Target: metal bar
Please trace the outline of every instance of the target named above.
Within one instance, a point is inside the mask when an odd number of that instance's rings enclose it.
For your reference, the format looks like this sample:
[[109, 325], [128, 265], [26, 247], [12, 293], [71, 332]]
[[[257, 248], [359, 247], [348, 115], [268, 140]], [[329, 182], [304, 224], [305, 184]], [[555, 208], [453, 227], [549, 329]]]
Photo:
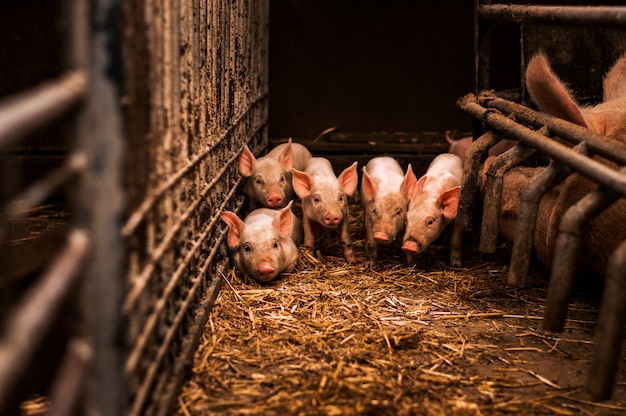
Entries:
[[[176, 235], [181, 229], [184, 223], [189, 220], [200, 204], [205, 202], [207, 194], [222, 177], [224, 173], [232, 163], [236, 160], [238, 155], [234, 155], [205, 187], [200, 193], [196, 199], [187, 209], [177, 222], [168, 231], [161, 242], [151, 254], [151, 258], [137, 278], [134, 279], [123, 306], [123, 313], [127, 314], [133, 308], [141, 293], [149, 282], [158, 262], [163, 256], [168, 248], [172, 243]], [[243, 179], [240, 177], [234, 185], [230, 192], [231, 196]], [[226, 198], [224, 204], [229, 200]]]
[[456, 219], [457, 224], [465, 228], [472, 226], [472, 220], [475, 208], [475, 204], [479, 174], [479, 166], [483, 157], [493, 145], [495, 145], [500, 139], [492, 129], [472, 142], [466, 151], [464, 163], [464, 168], [461, 183], [461, 188], [458, 211]]
[[88, 161], [86, 155], [79, 153], [74, 153], [68, 157], [65, 164], [49, 173], [37, 182], [32, 185], [16, 197], [14, 201], [7, 208], [7, 217], [21, 217], [26, 212], [32, 209], [40, 204], [56, 190], [78, 174], [84, 172], [88, 165]]
[[75, 339], [69, 343], [66, 353], [57, 377], [53, 385], [50, 395], [50, 401], [51, 405], [46, 414], [48, 416], [70, 416], [75, 414], [83, 389], [88, 366], [93, 356], [93, 351], [86, 341]]
[[574, 144], [585, 141], [590, 152], [604, 157], [620, 165], [626, 165], [626, 143], [605, 136], [594, 132], [585, 127], [574, 124], [569, 122], [531, 109], [522, 105], [497, 97], [492, 93], [485, 93], [478, 96], [478, 101], [484, 106], [497, 109], [507, 114], [515, 114], [515, 119], [519, 122], [526, 123], [537, 129], [547, 125], [549, 134], [566, 140]]
[[[207, 225], [204, 230], [199, 236], [195, 244], [189, 251], [174, 273], [169, 279], [159, 299], [156, 303], [152, 313], [143, 326], [143, 330], [138, 337], [132, 350], [129, 354], [126, 363], [124, 371], [128, 374], [132, 374], [135, 370], [141, 358], [151, 334], [155, 329], [160, 316], [168, 311], [166, 309], [166, 301], [179, 285], [184, 271], [188, 266], [190, 261], [203, 244], [209, 234], [214, 228], [219, 220], [219, 215], [216, 215]], [[235, 195], [236, 187], [233, 187], [225, 201], [217, 212], [223, 212], [228, 201]], [[215, 245], [220, 245], [221, 239], [215, 242]], [[131, 310], [125, 310], [125, 314], [130, 314]], [[242, 202], [239, 207], [241, 209]]]
[[506, 284], [517, 287], [525, 287], [529, 269], [537, 217], [541, 198], [553, 187], [562, 181], [571, 173], [570, 169], [558, 163], [551, 163], [546, 169], [532, 179], [527, 188], [523, 190], [520, 196], [520, 205], [517, 219], [515, 237], [512, 248], [510, 267]]
[[504, 22], [519, 23], [523, 22], [528, 23], [560, 24], [569, 25], [600, 25], [604, 28], [613, 27], [619, 27], [623, 28], [626, 24], [626, 7], [620, 6], [571, 6], [509, 5], [498, 4], [496, 5], [486, 5], [480, 6], [478, 11], [481, 18], [491, 20]]
[[607, 265], [605, 285], [596, 326], [596, 333], [594, 351], [591, 363], [591, 367], [586, 388], [594, 400], [604, 400], [610, 398], [615, 377], [618, 367], [617, 363], [620, 356], [620, 349], [624, 333], [624, 327], [626, 323], [626, 242], [622, 242], [612, 255]]
[[[537, 132], [513, 121], [492, 109], [488, 109], [477, 103], [473, 94], [467, 94], [462, 100], [460, 107], [469, 114], [481, 120], [493, 128], [503, 133], [519, 140], [549, 155], [558, 161], [592, 179], [602, 185], [626, 195], [626, 176], [617, 171], [609, 169], [601, 163], [577, 153], [570, 148], [545, 137]], [[588, 143], [590, 150], [592, 145]]]
[[23, 301], [12, 314], [0, 343], [0, 409], [3, 409], [11, 393], [11, 388], [22, 376], [29, 362], [33, 361], [35, 352], [39, 348], [45, 334], [50, 327], [60, 308], [77, 282], [81, 265], [89, 251], [90, 243], [86, 230], [74, 230], [69, 234], [66, 246], [53, 262], [49, 268], [25, 296]]
[[[163, 336], [163, 341], [159, 347], [156, 355], [152, 360], [149, 368], [140, 386], [137, 390], [134, 400], [130, 407], [129, 415], [140, 415], [143, 407], [149, 395], [154, 380], [172, 341], [178, 333], [182, 321], [187, 315], [187, 311], [202, 283], [209, 267], [213, 261], [220, 248], [220, 244], [215, 244], [210, 252], [201, 268], [194, 279], [194, 283], [171, 322], [167, 331]], [[225, 228], [218, 239], [223, 241], [227, 233]]]
[[[265, 94], [256, 98], [248, 107], [244, 112], [234, 119], [232, 123], [222, 134], [217, 140], [210, 145], [207, 149], [200, 153], [183, 168], [171, 176], [155, 191], [149, 194], [139, 206], [129, 217], [122, 229], [122, 235], [126, 237], [130, 236], [141, 222], [145, 219], [147, 214], [157, 201], [161, 199], [165, 193], [177, 183], [190, 171], [214, 151], [217, 146], [221, 144], [226, 138], [231, 136], [234, 130], [245, 117], [250, 114], [250, 111], [260, 103], [267, 99], [269, 95]], [[263, 123], [256, 128], [245, 143], [248, 144], [267, 123]], [[243, 150], [243, 145], [238, 154]]]
[[482, 223], [479, 250], [484, 253], [494, 253], [496, 250], [498, 235], [498, 225], [500, 214], [504, 174], [513, 167], [529, 157], [536, 151], [532, 148], [526, 146], [521, 142], [497, 157], [487, 171], [486, 178]]
[[219, 265], [210, 285], [206, 291], [203, 291], [204, 295], [203, 300], [199, 302], [196, 312], [196, 318], [189, 330], [187, 338], [183, 342], [183, 350], [180, 356], [181, 358], [176, 361], [172, 374], [175, 379], [169, 382], [175, 386], [168, 386], [169, 395], [163, 395], [159, 396], [159, 403], [156, 407], [158, 416], [167, 416], [172, 414], [172, 408], [177, 398], [187, 373], [187, 369], [192, 361], [200, 338], [203, 333], [209, 314], [222, 287], [224, 278], [223, 277], [225, 271], [228, 266], [228, 261], [224, 261]]
[[[558, 235], [555, 244], [551, 276], [546, 299], [546, 306], [543, 319], [543, 329], [560, 332], [563, 328], [567, 311], [567, 305], [579, 258], [583, 245], [583, 239], [587, 224], [596, 216], [615, 202], [621, 195], [609, 189], [598, 188], [567, 209], [560, 222]], [[622, 173], [626, 174], [626, 169], [622, 169]]]
[[6, 99], [0, 103], [0, 150], [5, 149], [15, 141], [29, 134], [64, 114], [86, 96], [88, 75], [85, 71], [75, 70], [63, 75], [58, 79], [45, 83], [40, 86]]

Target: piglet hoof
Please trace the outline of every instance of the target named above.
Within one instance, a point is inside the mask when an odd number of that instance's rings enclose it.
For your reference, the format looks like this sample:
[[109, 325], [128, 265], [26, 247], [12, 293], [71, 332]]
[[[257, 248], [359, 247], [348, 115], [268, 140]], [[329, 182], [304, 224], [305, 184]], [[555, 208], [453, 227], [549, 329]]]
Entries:
[[450, 261], [450, 266], [455, 268], [459, 268], [463, 266], [462, 265], [461, 257], [451, 256]]

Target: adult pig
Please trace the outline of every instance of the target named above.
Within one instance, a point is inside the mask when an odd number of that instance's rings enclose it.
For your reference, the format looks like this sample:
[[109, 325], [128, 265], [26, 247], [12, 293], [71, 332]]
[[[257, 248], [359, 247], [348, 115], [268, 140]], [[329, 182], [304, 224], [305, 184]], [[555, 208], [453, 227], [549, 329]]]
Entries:
[[283, 208], [293, 197], [291, 174], [291, 168], [303, 169], [307, 160], [311, 158], [311, 154], [306, 147], [300, 144], [293, 143], [290, 138], [288, 142], [277, 146], [265, 156], [257, 159], [246, 145], [239, 159], [239, 173], [248, 179], [244, 190], [249, 198], [251, 208], [267, 207], [272, 208]]
[[[622, 142], [626, 141], [626, 58], [622, 57], [607, 74], [604, 80], [604, 102], [592, 107], [580, 107], [562, 82], [553, 72], [544, 54], [537, 54], [530, 60], [526, 73], [526, 84], [532, 98], [542, 111], [555, 116], [586, 127], [591, 130]], [[574, 173], [547, 193], [540, 202], [533, 245], [539, 260], [547, 266], [551, 266], [561, 218], [566, 210], [598, 186], [580, 174]], [[604, 274], [608, 259], [620, 242], [626, 239], [626, 201], [622, 198], [590, 222], [584, 235], [583, 248], [580, 258], [591, 267], [594, 272], [600, 275]], [[526, 168], [518, 167], [508, 172], [504, 177], [502, 204], [499, 225], [500, 232], [509, 240], [513, 240], [516, 233], [516, 220], [519, 209], [519, 195], [527, 186], [532, 177], [540, 173], [543, 168]], [[615, 169], [614, 164], [597, 157], [595, 159]]]
[[313, 157], [306, 163], [304, 172], [293, 168], [293, 187], [296, 193], [302, 200], [304, 239], [304, 245], [313, 252], [315, 241], [321, 234], [323, 229], [339, 229], [345, 259], [351, 263], [355, 261], [351, 240], [349, 225], [349, 216], [348, 197], [353, 195], [356, 190], [358, 180], [357, 167], [356, 161], [336, 178], [332, 165], [327, 159], [320, 157]]
[[[456, 155], [465, 160], [467, 150], [474, 140], [471, 136], [464, 137], [456, 140], [452, 138], [450, 131], [446, 131], [445, 134], [446, 140], [450, 146], [448, 152]], [[516, 140], [504, 139], [497, 143], [488, 150], [488, 156], [496, 156], [508, 150], [517, 144]]]
[[[416, 264], [417, 256], [425, 251], [441, 234], [447, 225], [455, 219], [457, 214], [461, 181], [463, 170], [463, 161], [459, 156], [448, 153], [444, 153], [437, 156], [430, 164], [425, 174], [417, 182], [410, 198], [407, 215], [406, 226], [402, 249], [407, 254], [407, 261], [410, 266]], [[452, 246], [451, 253], [451, 265], [460, 266], [460, 250]]]
[[247, 275], [261, 282], [269, 282], [283, 272], [291, 272], [295, 268], [298, 252], [296, 244], [302, 241], [302, 230], [301, 223], [291, 210], [292, 200], [286, 206], [279, 210], [260, 208], [253, 211], [243, 221], [234, 213], [230, 211], [225, 211], [221, 214], [221, 218], [229, 227], [227, 239], [227, 244], [231, 251], [231, 256], [237, 268]]
[[384, 156], [371, 159], [363, 169], [361, 185], [361, 199], [364, 209], [366, 236], [366, 255], [370, 266], [377, 262], [378, 244], [388, 245], [396, 241], [396, 236], [404, 233], [407, 209], [409, 198], [417, 181], [410, 164], [405, 174], [397, 160]]

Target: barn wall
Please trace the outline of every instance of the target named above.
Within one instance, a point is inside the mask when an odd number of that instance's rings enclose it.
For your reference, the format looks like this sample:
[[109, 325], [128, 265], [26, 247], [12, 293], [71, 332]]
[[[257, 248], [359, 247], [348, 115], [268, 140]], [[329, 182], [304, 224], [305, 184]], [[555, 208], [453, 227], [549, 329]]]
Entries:
[[197, 2], [183, 0], [163, 1], [125, 2], [125, 54], [127, 135], [128, 139], [126, 161], [127, 221], [122, 230], [127, 246], [127, 293], [123, 307], [125, 326], [124, 336], [126, 351], [124, 374], [127, 385], [129, 413], [134, 414], [159, 414], [169, 407], [174, 392], [184, 376], [185, 356], [190, 357], [207, 315], [209, 306], [218, 290], [218, 277], [227, 260], [220, 249], [225, 230], [218, 214], [225, 209], [237, 211], [242, 203], [237, 159], [245, 143], [257, 154], [267, 146], [268, 88], [268, 0], [248, 0]]

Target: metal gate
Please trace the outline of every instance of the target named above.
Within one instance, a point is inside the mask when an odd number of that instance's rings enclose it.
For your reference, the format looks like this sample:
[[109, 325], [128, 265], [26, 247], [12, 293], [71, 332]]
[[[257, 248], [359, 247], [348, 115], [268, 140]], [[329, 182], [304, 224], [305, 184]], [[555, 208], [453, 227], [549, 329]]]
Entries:
[[[626, 196], [626, 178], [623, 167], [626, 163], [626, 144], [592, 132], [574, 124], [537, 112], [517, 102], [527, 102], [524, 78], [527, 59], [539, 50], [546, 50], [564, 65], [584, 67], [585, 86], [579, 93], [584, 99], [598, 93], [605, 70], [626, 50], [626, 8], [620, 7], [506, 5], [476, 2], [476, 94], [469, 94], [458, 101], [459, 107], [477, 120], [477, 132], [484, 128], [488, 131], [475, 141], [468, 153], [457, 221], [466, 227], [471, 225], [479, 163], [486, 150], [502, 138], [499, 134], [519, 140], [518, 145], [495, 160], [488, 171], [482, 220], [480, 251], [495, 252], [502, 193], [503, 179], [506, 172], [526, 159], [536, 151], [549, 156], [553, 161], [541, 177], [537, 177], [522, 194], [508, 280], [511, 285], [524, 286], [529, 269], [530, 253], [539, 203], [543, 195], [572, 172], [582, 174], [600, 184], [600, 188], [584, 197], [564, 215], [556, 245], [543, 325], [545, 329], [559, 331], [563, 329], [571, 287], [576, 269], [576, 258], [586, 224], [620, 197]], [[620, 348], [625, 312], [623, 306], [626, 297], [625, 242], [612, 255], [606, 271], [606, 284], [597, 329], [596, 347], [587, 389], [595, 398], [604, 399], [610, 396]], [[496, 58], [491, 54], [495, 22], [520, 25], [520, 89], [499, 94], [488, 90], [490, 83], [490, 68]], [[591, 155], [599, 155], [622, 167], [617, 171], [592, 159]], [[550, 138], [557, 137], [569, 142], [570, 148]], [[584, 45], [601, 45], [587, 50]], [[577, 63], [582, 57], [590, 60]]]
[[[218, 217], [223, 209], [238, 211], [243, 201], [236, 161], [245, 144], [258, 154], [267, 147], [268, 45], [268, 2], [264, 0], [236, 0], [231, 2], [80, 0], [59, 0], [55, 2], [0, 6], [7, 22], [13, 15], [14, 50], [19, 51], [19, 15], [43, 22], [41, 32], [51, 27], [50, 43], [60, 40], [67, 52], [53, 80], [37, 79], [30, 85], [0, 98], [0, 150], [2, 154], [2, 247], [20, 220], [34, 222], [42, 206], [54, 210], [47, 218], [63, 218], [62, 245], [50, 241], [51, 233], [44, 232], [48, 246], [56, 246], [53, 257], [29, 243], [29, 267], [12, 280], [2, 278], [8, 303], [3, 305], [0, 345], [0, 414], [12, 414], [33, 392], [45, 396], [51, 414], [71, 414], [74, 408], [81, 414], [168, 414], [175, 400], [221, 282], [220, 272], [227, 266], [227, 257], [221, 250], [225, 229]], [[44, 169], [19, 164], [36, 153], [47, 170], [26, 187], [27, 178]], [[12, 259], [25, 257], [23, 253], [1, 256], [0, 269], [15, 268]], [[46, 377], [44, 384], [34, 381], [33, 363]], [[49, 134], [64, 137], [51, 151]], [[16, 64], [33, 67], [41, 63], [34, 59]], [[52, 363], [42, 368], [42, 356]]]

